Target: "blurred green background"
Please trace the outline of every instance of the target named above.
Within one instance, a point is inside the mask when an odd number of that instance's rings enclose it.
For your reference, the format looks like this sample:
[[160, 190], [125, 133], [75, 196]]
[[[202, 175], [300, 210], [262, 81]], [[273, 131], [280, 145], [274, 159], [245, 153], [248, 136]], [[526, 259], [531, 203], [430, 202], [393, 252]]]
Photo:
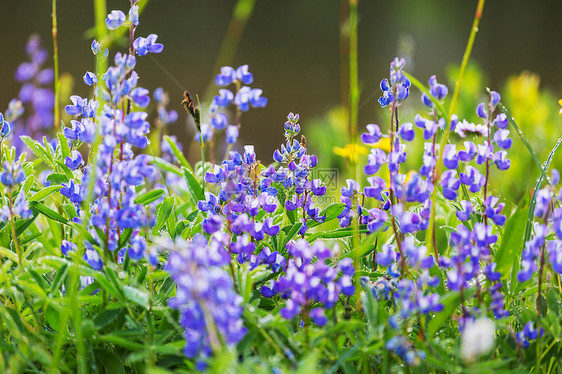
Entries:
[[[269, 101], [267, 108], [253, 110], [244, 115], [239, 145], [255, 144], [260, 159], [266, 164], [282, 139], [282, 125], [289, 110], [300, 113], [303, 130], [324, 167], [343, 166], [342, 158], [333, 154], [333, 146], [344, 146], [347, 142], [345, 106], [347, 102], [346, 33], [347, 1], [325, 0], [256, 0], [244, 29], [236, 26], [229, 31], [241, 32], [240, 42], [230, 62], [234, 67], [247, 62], [255, 78], [254, 87], [262, 88]], [[499, 91], [543, 161], [562, 131], [557, 101], [562, 95], [562, 1], [488, 0], [485, 7], [457, 112], [463, 118], [475, 120], [474, 107], [484, 96], [486, 87]], [[359, 119], [359, 132], [368, 123], [379, 123], [384, 130], [387, 126], [387, 113], [378, 106], [379, 81], [388, 74], [388, 65], [395, 55], [407, 56], [407, 70], [423, 82], [436, 73], [439, 81], [448, 83], [452, 94], [456, 66], [460, 63], [474, 15], [476, 1], [413, 0], [389, 1], [359, 0], [359, 78], [361, 93]], [[153, 58], [172, 76], [173, 80], [150, 58], [143, 58], [138, 66], [142, 86], [151, 89], [162, 86], [170, 93], [171, 104], [180, 114], [180, 121], [170, 129], [188, 148], [194, 132], [181, 108], [182, 87], [202, 94], [216, 73], [215, 65], [237, 2], [233, 0], [151, 0], [143, 14], [136, 35], [158, 34], [165, 47], [163, 53]], [[0, 42], [2, 46], [0, 108], [5, 108], [9, 100], [17, 95], [20, 86], [12, 78], [19, 63], [25, 60], [24, 46], [29, 34], [38, 33], [51, 52], [51, 2], [47, 0], [0, 0]], [[89, 48], [93, 34], [87, 32], [94, 26], [93, 2], [89, 0], [58, 0], [58, 29], [61, 74], [67, 72], [77, 80], [72, 92], [86, 96], [89, 90], [80, 80], [86, 70], [93, 70], [94, 60]], [[501, 180], [497, 188], [516, 200], [533, 184], [538, 172], [520, 141], [515, 138], [509, 182]], [[416, 110], [421, 110], [418, 91], [414, 90], [402, 113], [402, 121], [412, 121]], [[107, 9], [128, 10], [129, 0], [107, 0]], [[198, 159], [196, 146], [186, 150], [192, 160]], [[562, 168], [558, 157], [554, 165]]]

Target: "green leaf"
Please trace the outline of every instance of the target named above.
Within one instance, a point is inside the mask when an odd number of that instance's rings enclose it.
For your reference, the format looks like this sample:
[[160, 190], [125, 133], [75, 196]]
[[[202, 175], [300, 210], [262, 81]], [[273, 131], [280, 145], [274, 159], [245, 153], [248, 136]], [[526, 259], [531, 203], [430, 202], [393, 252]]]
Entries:
[[125, 308], [118, 308], [116, 309], [107, 309], [102, 311], [93, 317], [94, 326], [98, 329], [102, 329], [112, 323], [115, 319], [121, 315]]
[[500, 247], [495, 254], [496, 270], [502, 274], [502, 277], [506, 277], [511, 271], [514, 261], [519, 261], [522, 252], [522, 248], [521, 244], [524, 236], [527, 216], [527, 206], [529, 203], [529, 199], [527, 195], [520, 202], [512, 215], [507, 222], [503, 231], [502, 240]]
[[[43, 235], [43, 232], [38, 232], [25, 237], [21, 239], [21, 243], [24, 245], [39, 237]], [[17, 233], [16, 234], [17, 236]]]
[[47, 207], [43, 204], [35, 201], [31, 201], [29, 204], [31, 209], [36, 212], [38, 212], [51, 219], [59, 222], [64, 224], [68, 223], [68, 220], [64, 217], [58, 213]]
[[68, 266], [67, 264], [63, 264], [56, 272], [52, 282], [51, 284], [50, 293], [52, 295], [60, 288], [66, 277], [68, 273]]
[[184, 156], [182, 152], [177, 146], [173, 139], [171, 139], [168, 135], [164, 136], [164, 140], [170, 145], [170, 148], [175, 157], [177, 158], [181, 166], [184, 167], [190, 171], [193, 172], [193, 170], [191, 166], [187, 160]]
[[357, 254], [357, 258], [361, 258], [367, 255], [372, 251], [375, 250], [375, 243], [379, 235], [378, 233], [374, 233], [374, 234], [369, 235], [366, 237], [358, 248], [356, 253], [352, 250], [347, 252], [343, 257], [347, 257], [352, 258]]
[[182, 173], [180, 169], [174, 165], [163, 159], [158, 157], [153, 157], [152, 161], [157, 165], [159, 169], [165, 171], [173, 173], [179, 176], [182, 176]]
[[204, 194], [200, 182], [196, 178], [192, 171], [186, 168], [182, 168], [183, 173], [185, 178], [188, 185], [189, 192], [192, 199], [195, 204], [199, 201], [204, 199]]
[[76, 217], [78, 216], [77, 213], [76, 208], [73, 204], [65, 203], [63, 205], [63, 209], [66, 214], [71, 220]]
[[323, 223], [329, 222], [330, 221], [336, 218], [341, 214], [345, 206], [344, 204], [340, 203], [333, 203], [320, 212], [319, 216], [326, 216], [326, 219], [322, 222], [317, 222], [313, 220], [311, 222], [308, 226], [310, 228], [314, 227]]
[[288, 242], [295, 237], [295, 236], [298, 232], [302, 226], [302, 222], [299, 222], [291, 226], [287, 226], [283, 228], [283, 231], [288, 233], [287, 234], [284, 240], [280, 249], [280, 250], [284, 251]]
[[148, 295], [145, 291], [129, 286], [123, 286], [123, 292], [125, 296], [128, 300], [137, 304], [145, 308], [148, 308], [149, 304], [149, 299]]
[[24, 135], [19, 138], [29, 147], [29, 148], [36, 156], [43, 160], [46, 164], [51, 165], [53, 164], [53, 159], [51, 156], [50, 152], [47, 151], [43, 145], [29, 137]]
[[130, 338], [126, 337], [119, 336], [117, 335], [112, 334], [108, 335], [104, 335], [98, 338], [99, 340], [115, 344], [116, 345], [128, 349], [132, 351], [140, 351], [144, 349], [144, 344], [133, 342]]
[[157, 190], [152, 190], [147, 192], [142, 195], [138, 196], [134, 201], [135, 203], [143, 205], [147, 205], [157, 200], [163, 195], [165, 191], [162, 189], [155, 189]]
[[52, 184], [56, 184], [59, 185], [63, 183], [65, 183], [65, 184], [69, 182], [69, 178], [64, 174], [56, 173], [54, 173], [47, 176], [46, 180]]
[[[355, 231], [353, 227], [348, 227], [344, 228], [340, 228], [324, 232], [315, 233], [307, 237], [307, 241], [311, 242], [319, 238], [329, 238], [331, 239], [348, 237], [353, 236]], [[369, 231], [366, 227], [366, 225], [361, 225], [359, 228], [358, 233], [361, 234], [365, 233], [369, 233]]]
[[16, 230], [16, 236], [19, 236], [18, 237], [28, 229], [38, 216], [38, 212], [33, 212], [33, 216], [30, 218], [26, 220], [18, 220], [15, 222]]
[[64, 159], [68, 156], [70, 156], [70, 149], [68, 145], [68, 140], [65, 138], [63, 133], [61, 132], [60, 131], [57, 135], [61, 147], [62, 157]]
[[67, 176], [69, 180], [74, 178], [74, 175], [68, 166], [65, 165], [64, 162], [60, 161], [61, 160], [56, 160], [57, 165], [61, 168], [66, 176]]
[[[439, 329], [441, 329], [444, 325], [448, 318], [449, 319], [456, 308], [460, 306], [461, 301], [460, 296], [460, 292], [452, 291], [447, 293], [441, 297], [440, 301], [444, 308], [441, 312], [436, 313], [434, 317], [429, 321], [427, 331], [427, 337], [431, 339]], [[468, 289], [464, 289], [464, 295], [465, 299], [470, 298], [475, 292], [475, 288], [470, 288]]]
[[166, 197], [159, 207], [157, 215], [156, 223], [152, 231], [152, 235], [156, 235], [161, 229], [166, 221], [173, 211], [175, 202], [174, 197]]
[[35, 201], [39, 201], [43, 199], [62, 188], [62, 186], [58, 185], [54, 185], [56, 186], [52, 186], [46, 187], [42, 189], [33, 195], [27, 200], [30, 202]]

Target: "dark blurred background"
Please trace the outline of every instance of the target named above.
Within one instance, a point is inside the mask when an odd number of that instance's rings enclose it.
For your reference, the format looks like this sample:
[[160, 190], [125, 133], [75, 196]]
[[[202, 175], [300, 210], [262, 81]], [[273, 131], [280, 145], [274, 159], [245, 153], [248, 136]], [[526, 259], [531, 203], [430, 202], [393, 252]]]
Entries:
[[[269, 102], [266, 108], [253, 110], [244, 115], [239, 144], [254, 143], [258, 152], [265, 160], [282, 140], [282, 124], [288, 111], [301, 113], [301, 124], [306, 131], [307, 121], [323, 116], [331, 108], [341, 103], [347, 92], [340, 75], [340, 22], [341, 2], [334, 0], [289, 0], [283, 1], [257, 0], [243, 33], [232, 66], [248, 63], [256, 81], [252, 86], [262, 88]], [[382, 112], [376, 103], [379, 81], [388, 74], [388, 64], [397, 53], [408, 53], [412, 59], [407, 69], [424, 82], [432, 73], [443, 78], [447, 65], [460, 63], [474, 15], [477, 1], [414, 0], [390, 1], [359, 0], [359, 71], [362, 107], [359, 120], [360, 130], [367, 123], [377, 121]], [[136, 35], [143, 36], [155, 32], [165, 47], [163, 53], [154, 57], [175, 78], [176, 84], [149, 58], [141, 58], [138, 67], [142, 86], [151, 89], [162, 86], [170, 93], [172, 107], [176, 108], [185, 123], [185, 115], [179, 104], [182, 98], [181, 86], [195, 92], [203, 92], [216, 73], [214, 65], [236, 2], [221, 0], [151, 0], [143, 13]], [[528, 70], [539, 73], [542, 87], [547, 87], [560, 97], [562, 84], [562, 1], [488, 0], [486, 4], [472, 56], [485, 73], [484, 83], [494, 89], [500, 89], [507, 77]], [[20, 62], [26, 59], [24, 45], [30, 33], [40, 34], [46, 47], [52, 52], [51, 29], [51, 2], [47, 0], [0, 0], [1, 43], [0, 74], [0, 111], [5, 108], [9, 100], [17, 95], [20, 86], [14, 81], [14, 71]], [[85, 71], [93, 69], [94, 60], [89, 48], [92, 39], [85, 34], [94, 24], [93, 3], [86, 0], [58, 0], [60, 70], [71, 74], [76, 80], [73, 92], [85, 96], [89, 93], [81, 78]], [[114, 9], [129, 10], [129, 0], [107, 0], [108, 11]], [[184, 143], [191, 135], [181, 123], [169, 131], [179, 134]]]

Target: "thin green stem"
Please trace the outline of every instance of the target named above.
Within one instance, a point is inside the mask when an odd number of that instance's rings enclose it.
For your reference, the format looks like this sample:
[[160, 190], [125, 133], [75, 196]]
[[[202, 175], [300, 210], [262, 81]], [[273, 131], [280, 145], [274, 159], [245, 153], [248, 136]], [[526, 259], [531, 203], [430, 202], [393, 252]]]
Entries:
[[22, 253], [18, 243], [16, 231], [15, 226], [15, 220], [13, 210], [12, 195], [12, 191], [10, 188], [8, 199], [9, 203], [10, 217], [11, 229], [12, 233], [12, 237], [18, 258], [18, 263], [21, 268], [22, 265]]
[[466, 69], [472, 50], [479, 24], [483, 11], [485, 0], [479, 0], [476, 11], [471, 31], [466, 48], [464, 53], [462, 62], [458, 77], [455, 86], [455, 88], [452, 99], [449, 109], [449, 118], [454, 112], [458, 99], [464, 76]]
[[[350, 9], [349, 24], [349, 108], [350, 122], [349, 133], [350, 141], [353, 146], [355, 150], [357, 129], [359, 102], [358, 69], [358, 34], [357, 30], [358, 26], [358, 0], [349, 0]], [[353, 175], [353, 179], [357, 179], [357, 162], [355, 157], [351, 157], [350, 160]]]
[[57, 23], [57, 17], [56, 4], [57, 0], [52, 0], [52, 27], [53, 49], [54, 76], [54, 123], [55, 129], [59, 130], [60, 122], [60, 110], [59, 106], [60, 96], [59, 67], [58, 56], [58, 47], [57, 36], [58, 32]]
[[[252, 14], [255, 7], [256, 0], [238, 0], [234, 8], [232, 17], [222, 40], [217, 58], [212, 72], [217, 72], [222, 66], [229, 65], [232, 63], [243, 33], [247, 23]], [[203, 96], [204, 102], [210, 102], [215, 85], [213, 75], [213, 80], [208, 83]]]

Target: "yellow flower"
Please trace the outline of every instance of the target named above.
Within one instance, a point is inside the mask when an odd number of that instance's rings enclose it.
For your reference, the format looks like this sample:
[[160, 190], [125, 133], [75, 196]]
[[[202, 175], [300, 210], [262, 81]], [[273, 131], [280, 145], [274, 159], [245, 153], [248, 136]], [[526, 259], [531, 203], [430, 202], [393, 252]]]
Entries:
[[388, 153], [391, 150], [390, 145], [391, 145], [390, 138], [386, 137], [382, 137], [377, 143], [371, 144], [369, 145], [373, 148], [378, 148]]
[[335, 146], [333, 148], [334, 155], [335, 154], [348, 159], [353, 163], [357, 163], [359, 155], [366, 155], [370, 152], [364, 146], [357, 144], [347, 144], [344, 148]]
[[[558, 102], [562, 107], [562, 101], [562, 100], [561, 98]], [[559, 116], [560, 114], [562, 117], [562, 108], [561, 108], [559, 112]]]

